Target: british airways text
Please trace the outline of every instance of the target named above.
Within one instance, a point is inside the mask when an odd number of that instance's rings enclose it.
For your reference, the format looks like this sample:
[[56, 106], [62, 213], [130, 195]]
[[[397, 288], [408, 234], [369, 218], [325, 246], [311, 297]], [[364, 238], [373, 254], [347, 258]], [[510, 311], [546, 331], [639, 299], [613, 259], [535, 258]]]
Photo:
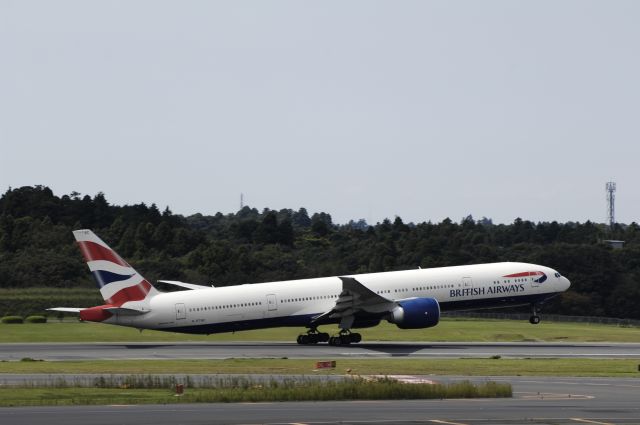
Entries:
[[454, 289], [450, 290], [450, 298], [461, 297], [476, 296], [492, 294], [506, 294], [524, 292], [525, 290], [524, 284], [512, 284], [508, 285], [503, 285], [485, 288], [485, 287], [468, 288], [460, 289]]

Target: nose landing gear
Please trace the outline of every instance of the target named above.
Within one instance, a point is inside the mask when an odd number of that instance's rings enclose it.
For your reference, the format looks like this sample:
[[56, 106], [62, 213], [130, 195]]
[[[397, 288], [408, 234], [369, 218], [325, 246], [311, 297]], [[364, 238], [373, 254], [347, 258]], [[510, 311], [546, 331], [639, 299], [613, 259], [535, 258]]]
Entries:
[[541, 317], [539, 316], [540, 310], [539, 306], [535, 304], [531, 304], [531, 315], [528, 321], [532, 324], [539, 324], [541, 321]]

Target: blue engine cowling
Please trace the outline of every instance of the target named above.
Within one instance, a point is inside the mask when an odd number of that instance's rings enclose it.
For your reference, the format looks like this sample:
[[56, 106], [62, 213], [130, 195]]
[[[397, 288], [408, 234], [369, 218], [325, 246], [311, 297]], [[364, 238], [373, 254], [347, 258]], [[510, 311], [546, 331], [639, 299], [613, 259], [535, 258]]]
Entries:
[[433, 298], [416, 298], [399, 302], [400, 306], [395, 308], [391, 313], [388, 321], [395, 324], [402, 329], [416, 329], [432, 327], [438, 324], [440, 316], [440, 308], [438, 302]]

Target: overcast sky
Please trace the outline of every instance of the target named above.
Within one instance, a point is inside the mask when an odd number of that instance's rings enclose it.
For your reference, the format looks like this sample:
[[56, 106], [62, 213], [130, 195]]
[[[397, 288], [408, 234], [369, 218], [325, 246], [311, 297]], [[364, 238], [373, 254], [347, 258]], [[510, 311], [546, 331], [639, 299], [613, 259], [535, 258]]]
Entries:
[[150, 202], [182, 214], [237, 211], [241, 191], [249, 206], [327, 211], [337, 223], [360, 218], [373, 222], [398, 215], [408, 222], [459, 220], [468, 214], [510, 224], [516, 216], [535, 221], [606, 221], [605, 182], [617, 181], [617, 221], [640, 221], [640, 2], [636, 1], [266, 1], [0, 1], [0, 189], [39, 184], [50, 186], [58, 196], [75, 191], [92, 195], [102, 190], [112, 204]]

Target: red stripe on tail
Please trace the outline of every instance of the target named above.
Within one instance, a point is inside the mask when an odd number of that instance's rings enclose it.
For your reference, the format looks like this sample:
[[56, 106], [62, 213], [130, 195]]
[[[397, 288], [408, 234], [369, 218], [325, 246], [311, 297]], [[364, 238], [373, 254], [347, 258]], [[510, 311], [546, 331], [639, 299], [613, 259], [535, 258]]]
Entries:
[[87, 262], [100, 260], [104, 260], [112, 262], [125, 267], [129, 267], [131, 266], [116, 253], [110, 249], [104, 247], [96, 243], [89, 241], [79, 241], [78, 243], [81, 251], [84, 257]]
[[107, 298], [106, 303], [111, 304], [118, 307], [128, 301], [139, 301], [145, 299], [152, 287], [150, 283], [145, 280], [136, 285], [129, 287], [124, 288], [114, 294], [108, 299]]

